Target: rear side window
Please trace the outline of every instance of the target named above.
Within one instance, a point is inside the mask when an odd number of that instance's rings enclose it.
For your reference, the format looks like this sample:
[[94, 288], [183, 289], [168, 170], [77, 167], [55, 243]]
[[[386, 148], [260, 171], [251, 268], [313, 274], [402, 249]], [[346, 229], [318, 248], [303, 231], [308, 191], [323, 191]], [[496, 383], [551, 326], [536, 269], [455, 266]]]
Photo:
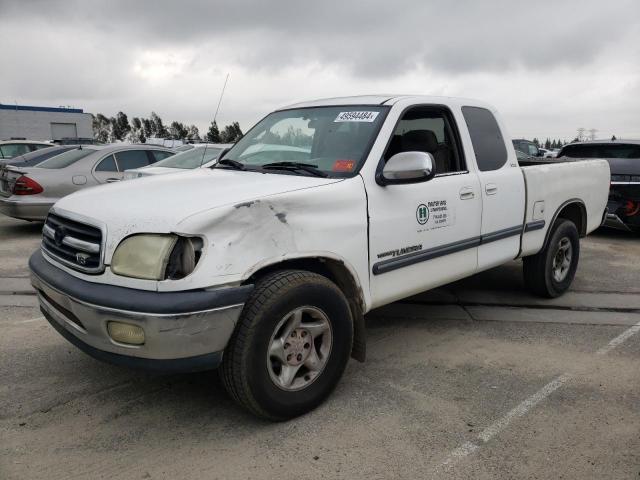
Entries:
[[12, 158], [19, 155], [22, 155], [29, 152], [29, 144], [6, 144], [1, 146], [0, 145], [0, 150], [3, 158]]
[[55, 156], [37, 165], [38, 168], [57, 169], [68, 167], [79, 160], [95, 152], [95, 150], [83, 148], [82, 149], [78, 148], [78, 149], [71, 150]]
[[173, 155], [173, 153], [171, 152], [162, 151], [158, 150], [152, 150], [151, 152], [156, 162], [160, 161]]
[[109, 156], [103, 159], [98, 165], [95, 169], [96, 172], [118, 172], [117, 167], [113, 155], [109, 155]]
[[640, 158], [640, 145], [628, 144], [578, 144], [564, 147], [561, 152], [560, 156], [575, 158], [622, 158], [627, 159]]
[[121, 172], [129, 169], [133, 169], [140, 168], [146, 166], [150, 164], [149, 158], [146, 151], [142, 150], [130, 150], [128, 151], [117, 152], [116, 156], [119, 169]]
[[30, 147], [31, 151], [35, 151], [40, 150], [45, 148], [49, 148], [53, 145], [37, 144], [31, 144]]
[[490, 171], [499, 169], [507, 162], [507, 152], [504, 140], [495, 118], [491, 112], [485, 108], [473, 107], [462, 107], [462, 112], [468, 127], [478, 166], [481, 171]]

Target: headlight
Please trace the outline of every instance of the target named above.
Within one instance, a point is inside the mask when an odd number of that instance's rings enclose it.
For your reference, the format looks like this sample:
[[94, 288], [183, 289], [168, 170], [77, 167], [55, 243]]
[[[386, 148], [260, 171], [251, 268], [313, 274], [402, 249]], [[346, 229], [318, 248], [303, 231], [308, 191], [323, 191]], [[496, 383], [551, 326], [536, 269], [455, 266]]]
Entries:
[[168, 235], [162, 234], [138, 234], [124, 239], [116, 249], [111, 262], [111, 269], [115, 274], [129, 277], [152, 280], [179, 279], [189, 275], [194, 269], [199, 258], [203, 243], [199, 238], [183, 237], [172, 234]]

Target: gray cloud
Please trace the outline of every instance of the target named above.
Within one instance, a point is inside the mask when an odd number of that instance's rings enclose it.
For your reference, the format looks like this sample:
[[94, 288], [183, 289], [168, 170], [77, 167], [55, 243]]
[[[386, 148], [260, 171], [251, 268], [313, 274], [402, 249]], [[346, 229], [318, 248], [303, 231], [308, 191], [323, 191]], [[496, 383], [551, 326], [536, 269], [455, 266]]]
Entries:
[[[500, 100], [496, 87], [503, 92], [514, 82], [524, 83], [535, 77], [539, 91], [514, 89], [505, 103], [507, 113], [513, 108], [530, 107], [532, 97], [558, 102], [557, 95], [567, 96], [569, 81], [588, 92], [602, 85], [602, 68], [629, 74], [627, 85], [617, 85], [618, 92], [630, 92], [640, 76], [637, 67], [629, 66], [628, 58], [638, 58], [640, 3], [635, 0], [540, 1], [500, 0], [482, 2], [469, 0], [334, 1], [313, 2], [291, 1], [266, 2], [258, 0], [166, 2], [53, 0], [0, 0], [0, 42], [6, 67], [0, 77], [0, 101], [24, 101], [77, 104], [114, 113], [121, 108], [142, 116], [152, 108], [184, 120], [206, 124], [226, 72], [233, 72], [223, 115], [249, 123], [276, 105], [307, 97], [394, 89], [471, 96], [479, 94]], [[594, 98], [581, 92], [581, 98]], [[513, 118], [521, 118], [522, 109]]]

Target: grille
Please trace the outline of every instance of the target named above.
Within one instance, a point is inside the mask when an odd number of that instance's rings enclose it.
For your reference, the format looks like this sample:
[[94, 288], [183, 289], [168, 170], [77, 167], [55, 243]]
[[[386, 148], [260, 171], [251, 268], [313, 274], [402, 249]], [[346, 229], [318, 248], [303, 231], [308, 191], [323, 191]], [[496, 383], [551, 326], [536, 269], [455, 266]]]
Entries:
[[43, 228], [42, 248], [50, 255], [64, 264], [74, 269], [88, 273], [97, 273], [102, 271], [101, 255], [102, 233], [99, 228], [88, 225], [53, 214], [49, 214]]

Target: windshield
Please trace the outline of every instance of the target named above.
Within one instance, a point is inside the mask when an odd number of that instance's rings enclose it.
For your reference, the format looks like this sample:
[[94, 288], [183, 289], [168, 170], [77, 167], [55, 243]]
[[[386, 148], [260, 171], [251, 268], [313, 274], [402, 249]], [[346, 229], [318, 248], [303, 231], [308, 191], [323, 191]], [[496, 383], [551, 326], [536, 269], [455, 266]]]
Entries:
[[193, 169], [199, 167], [205, 163], [215, 159], [223, 149], [216, 147], [200, 148], [193, 148], [175, 155], [151, 165], [153, 167], [157, 166], [162, 167], [186, 169]]
[[[348, 177], [358, 170], [366, 156], [387, 112], [387, 107], [375, 106], [343, 106], [339, 107], [320, 107], [297, 109], [275, 112], [267, 116], [246, 134], [223, 158], [241, 162], [248, 170], [256, 169], [277, 173], [283, 171], [262, 169], [269, 164], [284, 162], [303, 163], [315, 166], [330, 177]], [[309, 174], [303, 170], [299, 170], [294, 173]]]
[[83, 158], [95, 152], [95, 150], [86, 148], [71, 150], [55, 156], [37, 165], [38, 168], [57, 169], [65, 168]]
[[561, 155], [566, 157], [577, 158], [613, 158], [636, 159], [640, 158], [640, 145], [630, 144], [578, 144], [576, 145], [570, 145], [563, 148]]

